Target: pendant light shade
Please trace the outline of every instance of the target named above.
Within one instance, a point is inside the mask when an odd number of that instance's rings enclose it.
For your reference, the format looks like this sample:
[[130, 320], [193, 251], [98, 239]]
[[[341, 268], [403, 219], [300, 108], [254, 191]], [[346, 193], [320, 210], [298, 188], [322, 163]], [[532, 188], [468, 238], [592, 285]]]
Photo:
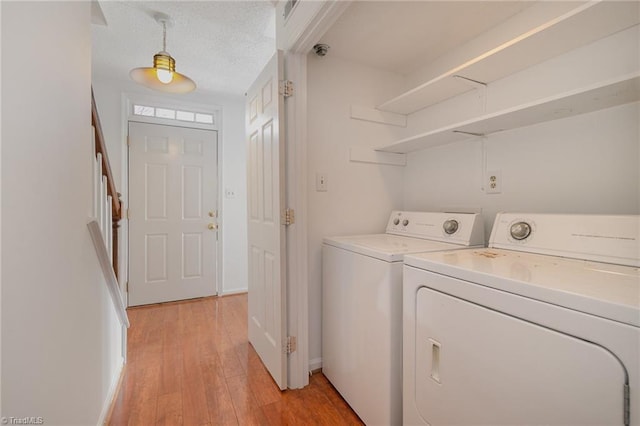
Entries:
[[175, 71], [175, 60], [166, 50], [166, 25], [171, 23], [170, 19], [167, 15], [159, 13], [155, 15], [155, 20], [163, 26], [163, 50], [154, 55], [153, 62], [153, 67], [136, 68], [130, 71], [130, 77], [137, 83], [155, 90], [171, 93], [186, 93], [192, 91], [196, 88], [195, 82], [188, 77]]

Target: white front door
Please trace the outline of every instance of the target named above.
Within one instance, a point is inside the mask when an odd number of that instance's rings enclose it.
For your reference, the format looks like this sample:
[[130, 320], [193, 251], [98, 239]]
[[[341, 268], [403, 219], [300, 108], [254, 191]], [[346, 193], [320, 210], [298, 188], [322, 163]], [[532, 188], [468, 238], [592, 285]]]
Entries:
[[248, 199], [249, 292], [248, 300], [249, 340], [279, 387], [284, 390], [287, 385], [287, 370], [285, 348], [286, 331], [285, 240], [285, 224], [280, 220], [284, 207], [284, 156], [285, 152], [284, 137], [284, 123], [281, 116], [284, 112], [284, 98], [279, 93], [279, 81], [283, 72], [283, 52], [278, 51], [247, 93], [246, 117], [247, 137]]
[[217, 131], [143, 123], [129, 122], [129, 259], [130, 263], [129, 282], [129, 305], [131, 306], [216, 295], [217, 237], [217, 200], [218, 196], [217, 167]]

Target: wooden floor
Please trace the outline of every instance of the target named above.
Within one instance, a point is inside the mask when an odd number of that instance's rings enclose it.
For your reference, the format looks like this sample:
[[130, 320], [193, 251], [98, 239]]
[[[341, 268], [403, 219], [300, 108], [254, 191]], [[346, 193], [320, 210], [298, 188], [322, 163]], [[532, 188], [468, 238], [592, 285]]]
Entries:
[[247, 339], [247, 296], [245, 294], [139, 307], [128, 310], [131, 325], [128, 337], [128, 359], [119, 393], [114, 403], [109, 424], [116, 425], [358, 425], [363, 424], [322, 374], [314, 374], [305, 389], [280, 392]]

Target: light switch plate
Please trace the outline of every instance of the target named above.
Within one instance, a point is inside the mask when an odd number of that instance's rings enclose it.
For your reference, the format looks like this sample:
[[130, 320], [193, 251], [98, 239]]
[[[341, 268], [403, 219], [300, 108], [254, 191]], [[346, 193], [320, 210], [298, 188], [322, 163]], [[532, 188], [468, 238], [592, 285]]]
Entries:
[[322, 192], [326, 192], [328, 190], [327, 177], [326, 173], [317, 173], [316, 176], [316, 191]]

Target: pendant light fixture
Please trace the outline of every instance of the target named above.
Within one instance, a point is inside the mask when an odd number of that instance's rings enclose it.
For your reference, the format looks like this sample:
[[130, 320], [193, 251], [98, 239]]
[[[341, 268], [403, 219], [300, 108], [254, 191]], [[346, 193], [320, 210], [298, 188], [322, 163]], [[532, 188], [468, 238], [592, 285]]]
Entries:
[[153, 67], [136, 68], [130, 71], [130, 77], [137, 83], [155, 90], [172, 93], [186, 93], [192, 91], [196, 88], [195, 82], [188, 77], [175, 71], [175, 60], [166, 50], [166, 31], [167, 25], [171, 26], [172, 22], [168, 15], [161, 13], [157, 13], [153, 16], [157, 22], [162, 25], [163, 31], [163, 50], [154, 55], [153, 62]]

